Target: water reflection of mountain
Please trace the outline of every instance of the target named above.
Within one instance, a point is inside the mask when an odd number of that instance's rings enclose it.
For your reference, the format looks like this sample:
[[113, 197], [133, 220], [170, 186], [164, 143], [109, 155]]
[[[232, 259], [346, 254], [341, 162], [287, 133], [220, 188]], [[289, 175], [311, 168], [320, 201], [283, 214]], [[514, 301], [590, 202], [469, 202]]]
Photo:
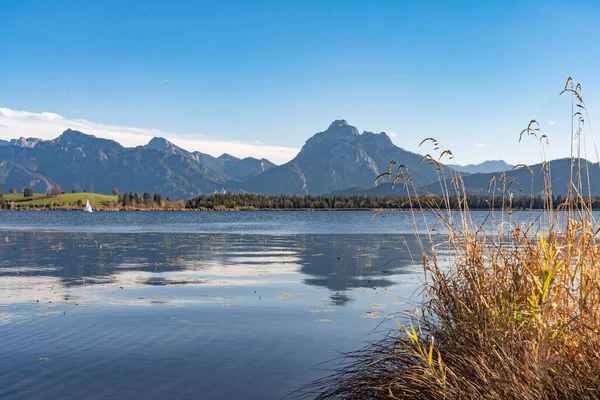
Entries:
[[401, 236], [387, 235], [337, 235], [335, 236], [311, 236], [304, 237], [306, 250], [301, 253], [301, 272], [306, 275], [305, 283], [312, 285], [325, 287], [335, 292], [358, 288], [380, 288], [392, 286], [394, 282], [390, 277], [397, 274], [412, 273], [409, 267], [415, 264], [413, 256], [419, 261], [421, 257], [421, 251], [414, 235]]
[[133, 279], [134, 285], [206, 284], [206, 276], [224, 276], [232, 280], [242, 276], [257, 276], [266, 271], [272, 274], [301, 272], [304, 276], [303, 283], [329, 289], [333, 303], [343, 304], [350, 300], [346, 291], [359, 288], [383, 288], [395, 284], [391, 276], [408, 272], [407, 266], [414, 265], [411, 253], [420, 261], [420, 251], [414, 236], [382, 235], [309, 235], [287, 236], [179, 234], [84, 234], [53, 232], [13, 232], [0, 239], [0, 277], [18, 277], [21, 283], [29, 277], [52, 277], [65, 287], [71, 287], [122, 282], [124, 278]]

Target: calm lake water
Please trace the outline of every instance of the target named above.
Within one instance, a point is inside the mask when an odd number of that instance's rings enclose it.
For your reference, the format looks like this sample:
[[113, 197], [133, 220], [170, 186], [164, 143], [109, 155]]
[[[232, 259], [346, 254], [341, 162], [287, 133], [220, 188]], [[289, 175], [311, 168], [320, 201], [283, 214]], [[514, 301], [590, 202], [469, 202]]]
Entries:
[[[420, 249], [410, 212], [391, 212], [373, 217], [370, 212], [102, 212], [90, 214], [62, 211], [16, 212], [0, 211], [0, 399], [186, 399], [190, 398], [223, 399], [278, 399], [325, 373], [321, 364], [378, 337], [373, 332], [394, 323], [392, 319], [382, 323], [391, 313], [412, 310], [421, 281]], [[474, 214], [474, 218], [485, 221], [487, 213]]]

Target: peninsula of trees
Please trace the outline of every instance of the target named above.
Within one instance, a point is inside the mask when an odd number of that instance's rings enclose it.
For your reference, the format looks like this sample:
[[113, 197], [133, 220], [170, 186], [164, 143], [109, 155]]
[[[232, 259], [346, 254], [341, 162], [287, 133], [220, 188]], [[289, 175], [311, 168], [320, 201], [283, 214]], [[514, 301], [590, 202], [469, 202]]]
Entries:
[[[165, 198], [159, 193], [143, 193], [127, 192], [122, 195], [115, 186], [110, 195], [72, 191], [68, 193], [55, 186], [48, 194], [35, 194], [31, 188], [26, 188], [22, 193], [18, 193], [12, 187], [5, 196], [0, 190], [0, 208], [17, 210], [38, 209], [60, 209], [73, 210], [82, 209], [88, 200], [95, 210], [207, 210], [373, 210], [377, 209], [400, 210], [414, 207], [447, 209], [445, 202], [449, 202], [450, 208], [457, 210], [459, 199], [455, 197], [445, 199], [437, 195], [429, 194], [418, 197], [398, 196], [337, 195], [327, 196], [266, 195], [243, 193], [215, 193], [196, 197], [187, 201], [172, 201], [169, 197]], [[524, 196], [502, 199], [489, 196], [467, 195], [466, 200], [470, 209], [475, 210], [501, 209], [509, 207], [516, 210], [533, 209], [542, 209], [546, 207], [545, 200], [540, 196]], [[595, 209], [600, 209], [600, 196], [585, 200]], [[552, 198], [552, 207], [556, 208], [565, 201], [561, 195]]]

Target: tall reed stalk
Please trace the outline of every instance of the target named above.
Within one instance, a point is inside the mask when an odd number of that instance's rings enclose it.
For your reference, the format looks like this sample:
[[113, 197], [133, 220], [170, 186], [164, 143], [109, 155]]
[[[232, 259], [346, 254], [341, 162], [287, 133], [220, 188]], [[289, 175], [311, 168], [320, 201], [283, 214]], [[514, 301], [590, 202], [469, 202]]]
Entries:
[[[562, 93], [572, 97], [571, 161], [568, 195], [564, 203], [553, 210], [550, 163], [546, 162], [547, 139], [534, 119], [521, 133], [520, 140], [529, 137], [538, 139], [543, 160], [541, 171], [534, 171], [523, 165], [532, 174], [541, 174], [546, 184], [542, 194], [547, 199], [546, 207], [536, 219], [525, 224], [513, 222], [511, 206], [514, 184], [505, 172], [490, 181], [489, 192], [498, 194], [491, 202], [502, 202], [502, 212], [490, 210], [489, 220], [491, 227], [484, 229], [471, 221], [463, 178], [448, 172], [447, 165], [452, 162], [452, 154], [432, 138], [425, 139], [442, 153], [437, 158], [427, 155], [422, 160], [437, 167], [444, 198], [443, 206], [435, 208], [438, 224], [444, 225], [449, 234], [443, 248], [452, 254], [450, 265], [442, 264], [439, 247], [423, 248], [424, 290], [423, 302], [415, 313], [398, 321], [398, 329], [388, 333], [384, 339], [346, 356], [334, 374], [311, 385], [305, 393], [316, 398], [363, 399], [382, 398], [401, 399], [600, 399], [600, 244], [598, 237], [600, 226], [593, 216], [584, 189], [590, 190], [588, 164], [582, 159], [585, 154], [584, 131], [587, 118], [580, 85], [569, 78]], [[392, 161], [389, 171], [379, 176], [402, 182], [417, 204], [413, 210], [415, 218], [433, 206], [413, 184], [405, 167]], [[451, 213], [447, 207], [452, 196], [459, 196], [459, 213]]]

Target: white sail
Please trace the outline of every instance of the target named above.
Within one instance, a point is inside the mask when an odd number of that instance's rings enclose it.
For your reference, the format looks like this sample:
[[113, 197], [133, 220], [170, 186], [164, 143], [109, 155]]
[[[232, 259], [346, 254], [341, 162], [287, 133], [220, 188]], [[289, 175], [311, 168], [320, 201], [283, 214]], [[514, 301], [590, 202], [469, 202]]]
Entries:
[[93, 212], [93, 210], [89, 202], [89, 200], [87, 200], [86, 207], [85, 205], [84, 211], [89, 212]]

